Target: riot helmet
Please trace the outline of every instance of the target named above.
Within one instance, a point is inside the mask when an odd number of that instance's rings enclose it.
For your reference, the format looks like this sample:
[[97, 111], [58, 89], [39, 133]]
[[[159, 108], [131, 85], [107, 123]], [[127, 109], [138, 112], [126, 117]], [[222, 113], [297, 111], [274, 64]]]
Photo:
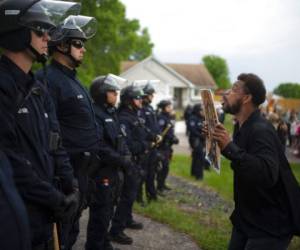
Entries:
[[162, 100], [157, 104], [157, 108], [163, 111], [164, 111], [167, 106], [172, 105], [172, 102], [169, 100]]
[[94, 79], [90, 88], [90, 92], [91, 96], [96, 104], [100, 105], [104, 105], [107, 104], [107, 92], [112, 91], [116, 91], [120, 90], [120, 85], [126, 84], [127, 80], [125, 79], [112, 74], [109, 74], [105, 76], [100, 76]]
[[156, 84], [160, 82], [160, 80], [137, 80], [133, 82], [133, 86], [134, 85], [142, 86], [143, 90], [143, 91], [145, 94], [146, 95], [152, 95], [156, 92], [154, 86]]
[[80, 9], [80, 4], [71, 2], [48, 0], [3, 0], [0, 4], [0, 22], [6, 25], [1, 25], [0, 30], [0, 47], [12, 51], [22, 51], [28, 49], [31, 51], [38, 61], [44, 62], [46, 58], [46, 55], [40, 55], [35, 48], [32, 47], [31, 42], [31, 30], [35, 32], [39, 36], [55, 27], [59, 22], [72, 13], [75, 14], [79, 13]]
[[126, 106], [130, 108], [136, 108], [133, 104], [133, 100], [135, 99], [140, 100], [143, 98], [144, 94], [144, 93], [141, 87], [139, 86], [129, 85], [121, 90], [120, 98], [121, 102], [121, 106]]
[[193, 114], [198, 115], [199, 115], [200, 111], [202, 111], [202, 107], [201, 103], [198, 103], [194, 105], [193, 108], [193, 112], [192, 110]]
[[[84, 47], [84, 42], [89, 39], [90, 39], [96, 34], [97, 28], [97, 20], [93, 17], [78, 15], [77, 16], [71, 15], [64, 20], [64, 22], [59, 25], [50, 33], [51, 39], [48, 44], [51, 53], [57, 51], [69, 57], [75, 64], [75, 66], [79, 66], [81, 62], [75, 59], [71, 52], [71, 47], [72, 45], [77, 48], [81, 48]], [[78, 44], [74, 43], [74, 40], [76, 40]]]
[[159, 83], [159, 80], [149, 80], [145, 86], [144, 86], [143, 90], [146, 95], [152, 95], [156, 92], [154, 87], [153, 84], [158, 83]]

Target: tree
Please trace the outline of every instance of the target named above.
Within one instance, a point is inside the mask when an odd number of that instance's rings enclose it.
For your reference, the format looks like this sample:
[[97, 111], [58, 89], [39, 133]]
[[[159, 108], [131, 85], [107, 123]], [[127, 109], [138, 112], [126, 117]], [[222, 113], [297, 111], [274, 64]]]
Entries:
[[219, 89], [225, 89], [230, 88], [231, 85], [229, 77], [229, 72], [228, 68], [227, 63], [224, 59], [218, 56], [214, 55], [207, 55], [202, 58], [202, 60], [207, 69], [210, 73], [214, 79]]
[[89, 84], [93, 78], [99, 75], [103, 75], [109, 73], [120, 74], [120, 63], [125, 60], [141, 60], [149, 56], [152, 52], [153, 45], [150, 40], [150, 36], [147, 29], [141, 29], [139, 21], [135, 19], [131, 20], [126, 18], [125, 7], [119, 0], [84, 0], [82, 3], [82, 14], [95, 17], [97, 19], [98, 27], [96, 35], [86, 44], [87, 50], [85, 57], [85, 62], [79, 70], [79, 76], [84, 83]]
[[278, 95], [282, 96], [286, 98], [296, 98], [300, 99], [300, 84], [298, 83], [281, 83], [275, 88], [273, 92]]

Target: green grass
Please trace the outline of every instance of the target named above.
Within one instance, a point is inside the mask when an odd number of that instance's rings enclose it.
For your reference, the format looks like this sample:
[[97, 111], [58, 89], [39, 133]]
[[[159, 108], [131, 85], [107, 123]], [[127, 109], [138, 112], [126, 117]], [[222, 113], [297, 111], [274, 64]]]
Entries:
[[[150, 217], [156, 220], [169, 225], [176, 230], [190, 235], [203, 250], [223, 250], [227, 249], [227, 245], [230, 237], [231, 229], [231, 225], [228, 217], [229, 215], [219, 211], [213, 210], [204, 212], [199, 209], [199, 211], [185, 211], [176, 200], [165, 199], [151, 204], [145, 208], [135, 205], [135, 209], [137, 212]], [[184, 155], [174, 155], [171, 165], [171, 174], [185, 179], [197, 185], [218, 192], [227, 202], [232, 202], [233, 184], [232, 171], [230, 168], [229, 161], [225, 159], [222, 159], [222, 165], [221, 174], [219, 175], [212, 170], [210, 171], [205, 171], [205, 176], [202, 182], [197, 181], [190, 176], [191, 157]], [[295, 236], [288, 250], [300, 250], [300, 238], [296, 237]], [[300, 184], [300, 164], [292, 164], [292, 170]], [[185, 199], [181, 199], [182, 202], [188, 202], [188, 197]]]
[[182, 177], [199, 186], [209, 188], [207, 189], [212, 189], [216, 191], [224, 198], [228, 200], [232, 200], [233, 188], [233, 179], [232, 172], [230, 168], [230, 163], [227, 159], [222, 159], [222, 167], [220, 176], [214, 170], [206, 171], [205, 170], [203, 182], [196, 181], [195, 178], [191, 177], [190, 172], [191, 161], [191, 157], [184, 155], [174, 155], [171, 165], [171, 173], [177, 176]]
[[227, 130], [232, 134], [233, 130], [233, 124], [232, 115], [226, 114], [225, 119], [224, 125]]
[[218, 211], [213, 211], [209, 213], [202, 213], [201, 211], [193, 213], [184, 211], [179, 208], [177, 202], [172, 202], [165, 200], [159, 200], [158, 202], [152, 203], [145, 208], [140, 207], [139, 205], [135, 205], [135, 211], [141, 214], [151, 217], [151, 218], [168, 225], [176, 230], [187, 234], [204, 250], [221, 250], [226, 249], [228, 239], [230, 236], [230, 230], [226, 230], [231, 227], [228, 220], [224, 215], [217, 212]]
[[295, 176], [299, 183], [300, 183], [300, 164], [291, 164], [291, 167]]

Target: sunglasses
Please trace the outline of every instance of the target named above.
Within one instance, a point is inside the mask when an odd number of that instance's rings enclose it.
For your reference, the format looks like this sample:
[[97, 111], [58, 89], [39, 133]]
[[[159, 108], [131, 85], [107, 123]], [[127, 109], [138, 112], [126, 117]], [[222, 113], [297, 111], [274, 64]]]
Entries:
[[72, 46], [78, 49], [80, 49], [84, 47], [84, 42], [81, 40], [72, 40], [71, 43]]
[[32, 29], [33, 33], [34, 32], [37, 37], [41, 38], [41, 37], [45, 36], [45, 35], [48, 31], [45, 29]]

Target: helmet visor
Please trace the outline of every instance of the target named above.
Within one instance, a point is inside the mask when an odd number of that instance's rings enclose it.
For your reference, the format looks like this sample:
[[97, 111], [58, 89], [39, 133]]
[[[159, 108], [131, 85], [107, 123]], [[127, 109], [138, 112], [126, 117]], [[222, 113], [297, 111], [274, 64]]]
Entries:
[[97, 22], [95, 18], [93, 17], [78, 15], [71, 15], [66, 18], [57, 28], [52, 31], [50, 35], [51, 37], [51, 41], [54, 42], [63, 40], [65, 38], [76, 38], [86, 40], [91, 38], [96, 34], [97, 28]]
[[133, 86], [131, 96], [133, 99], [142, 99], [144, 96], [145, 95], [143, 91], [140, 87], [136, 86]]
[[32, 5], [20, 19], [20, 23], [25, 26], [31, 29], [36, 30], [45, 31], [49, 31], [49, 29], [53, 28], [63, 21], [67, 16], [71, 15], [75, 15], [80, 12], [81, 6], [79, 3], [62, 1], [46, 0], [41, 0]]
[[127, 80], [118, 76], [117, 76], [113, 74], [108, 74], [105, 78], [104, 83], [108, 85], [110, 90], [116, 90], [114, 91], [120, 90], [122, 85], [126, 84]]

